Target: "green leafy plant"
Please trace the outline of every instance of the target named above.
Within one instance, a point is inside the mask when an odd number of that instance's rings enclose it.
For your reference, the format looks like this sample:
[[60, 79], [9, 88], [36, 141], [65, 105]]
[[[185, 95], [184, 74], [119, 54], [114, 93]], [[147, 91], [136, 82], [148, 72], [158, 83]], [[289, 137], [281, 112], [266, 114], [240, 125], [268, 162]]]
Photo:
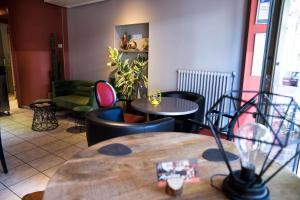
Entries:
[[127, 59], [122, 59], [122, 52], [121, 55], [116, 48], [109, 47], [108, 49], [110, 62], [109, 61], [107, 65], [115, 69], [111, 72], [114, 76], [115, 82], [114, 80], [114, 85], [117, 92], [119, 92], [121, 97], [127, 99], [131, 100], [136, 99], [139, 88], [147, 88], [148, 86], [147, 69], [148, 71], [148, 59], [138, 54], [136, 58], [130, 61]]

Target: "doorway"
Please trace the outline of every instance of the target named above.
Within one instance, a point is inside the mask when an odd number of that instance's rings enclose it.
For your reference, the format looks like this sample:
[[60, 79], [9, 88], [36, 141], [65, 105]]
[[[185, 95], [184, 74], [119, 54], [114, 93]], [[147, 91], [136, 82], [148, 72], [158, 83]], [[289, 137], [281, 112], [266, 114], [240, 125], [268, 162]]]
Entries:
[[[293, 97], [299, 105], [300, 101], [300, 27], [300, 0], [288, 0], [284, 1], [276, 0], [254, 0], [250, 2], [250, 15], [249, 20], [245, 61], [243, 76], [242, 89], [247, 90], [264, 91]], [[275, 160], [282, 164], [293, 155], [300, 150], [300, 145], [289, 145], [284, 151], [281, 156]], [[292, 171], [300, 176], [299, 163], [299, 155], [287, 167]], [[281, 99], [271, 99], [276, 103], [287, 103], [278, 101]], [[290, 129], [295, 133], [292, 137], [297, 135], [298, 130]], [[300, 117], [296, 116], [296, 121], [300, 123]], [[265, 14], [260, 16], [260, 10]], [[270, 12], [267, 16], [266, 11]], [[285, 132], [281, 130], [280, 134]], [[248, 99], [244, 95], [243, 98]], [[261, 17], [263, 20], [258, 19]]]
[[12, 61], [11, 57], [11, 53], [10, 38], [8, 32], [8, 25], [3, 23], [0, 23], [0, 30], [2, 47], [2, 51], [3, 53], [1, 59], [1, 64], [6, 67], [7, 79], [8, 93], [14, 95], [15, 93], [15, 83], [13, 73]]
[[1, 84], [6, 84], [7, 92], [8, 93], [9, 105], [6, 105], [10, 108], [3, 108], [3, 110], [8, 110], [13, 109], [18, 107], [17, 104], [16, 96], [15, 83], [14, 75], [12, 58], [11, 51], [10, 37], [8, 29], [8, 24], [4, 23], [0, 23], [0, 66], [4, 69], [2, 69], [5, 81]]
[[286, 0], [284, 6], [281, 25], [280, 30], [280, 34], [278, 42], [276, 61], [272, 79], [272, 92], [280, 94], [294, 97], [298, 104], [300, 103], [300, 39], [300, 0]]
[[[278, 14], [279, 20], [277, 23], [278, 27], [275, 29], [270, 31], [270, 37], [277, 34], [276, 39], [267, 49], [274, 50], [274, 53], [270, 54], [274, 59], [273, 63], [270, 63], [270, 66], [266, 65], [266, 69], [263, 73], [266, 77], [270, 77], [270, 84], [264, 84], [266, 85], [270, 85], [264, 88], [269, 88], [267, 91], [278, 94], [293, 97], [300, 106], [300, 39], [300, 0], [287, 0], [283, 1], [281, 5], [278, 4], [278, 7], [281, 7], [280, 13], [278, 9]], [[300, 170], [298, 170], [300, 166], [299, 157], [298, 155], [295, 160], [288, 167], [300, 176]], [[300, 150], [300, 144], [296, 145], [287, 146], [286, 156], [292, 155]], [[300, 117], [297, 112], [294, 121], [296, 124], [300, 124]], [[294, 138], [298, 138], [296, 133], [300, 130], [295, 130]], [[262, 84], [261, 88], [265, 87]]]

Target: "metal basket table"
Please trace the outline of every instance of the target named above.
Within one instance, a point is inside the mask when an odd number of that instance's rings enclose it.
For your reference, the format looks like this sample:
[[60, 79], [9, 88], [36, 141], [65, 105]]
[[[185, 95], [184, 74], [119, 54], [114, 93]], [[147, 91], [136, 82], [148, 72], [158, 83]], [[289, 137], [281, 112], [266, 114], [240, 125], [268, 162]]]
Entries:
[[47, 131], [52, 130], [58, 127], [58, 122], [55, 116], [55, 112], [56, 108], [55, 104], [50, 100], [46, 99], [42, 99], [36, 101], [30, 105], [31, 108], [34, 112], [32, 124], [32, 130], [37, 131]]

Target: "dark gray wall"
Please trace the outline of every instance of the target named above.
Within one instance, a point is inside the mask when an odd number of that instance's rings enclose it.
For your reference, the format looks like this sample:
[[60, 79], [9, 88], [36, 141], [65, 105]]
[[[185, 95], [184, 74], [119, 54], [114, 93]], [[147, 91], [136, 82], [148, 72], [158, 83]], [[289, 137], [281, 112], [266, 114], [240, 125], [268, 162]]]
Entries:
[[149, 88], [158, 88], [162, 90], [169, 90], [176, 89], [176, 70], [184, 68], [189, 69], [196, 69], [212, 71], [236, 71], [238, 81], [241, 68], [242, 54], [242, 47], [243, 43], [247, 0], [107, 0], [107, 1], [80, 7], [68, 9], [68, 23], [71, 79], [89, 79], [93, 80], [104, 79], [108, 79], [109, 69], [106, 65], [108, 60], [107, 47], [114, 46], [114, 31], [116, 25], [149, 22], [149, 42], [150, 46], [149, 53]]

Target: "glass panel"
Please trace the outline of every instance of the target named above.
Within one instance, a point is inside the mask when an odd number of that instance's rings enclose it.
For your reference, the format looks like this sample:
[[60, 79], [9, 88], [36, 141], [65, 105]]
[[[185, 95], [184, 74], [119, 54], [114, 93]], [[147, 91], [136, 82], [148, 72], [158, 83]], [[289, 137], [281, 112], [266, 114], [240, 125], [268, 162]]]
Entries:
[[[276, 63], [272, 83], [272, 89], [273, 93], [275, 93], [294, 97], [298, 105], [300, 101], [300, 80], [299, 82], [300, 74], [300, 0], [286, 0], [284, 6], [280, 31], [280, 35], [278, 45]], [[288, 148], [283, 152], [283, 156], [278, 158], [280, 163], [284, 162], [286, 160], [285, 158], [295, 153], [297, 147], [295, 145]], [[300, 116], [296, 116], [296, 123], [299, 123], [300, 119]], [[292, 170], [293, 168], [293, 161], [288, 167]]]

